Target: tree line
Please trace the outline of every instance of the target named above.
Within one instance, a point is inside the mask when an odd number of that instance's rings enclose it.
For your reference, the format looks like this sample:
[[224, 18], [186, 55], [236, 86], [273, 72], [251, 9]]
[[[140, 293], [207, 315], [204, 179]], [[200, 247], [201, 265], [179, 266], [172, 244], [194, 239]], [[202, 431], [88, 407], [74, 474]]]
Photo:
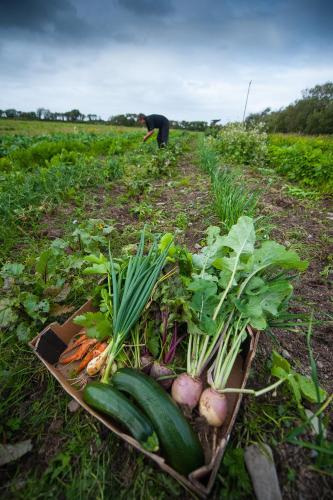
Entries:
[[[246, 119], [246, 125], [253, 125], [262, 123], [268, 132], [296, 133], [305, 134], [333, 134], [333, 82], [328, 82], [309, 89], [305, 89], [302, 93], [302, 98], [284, 108], [275, 111], [270, 108], [266, 108], [262, 112], [250, 114]], [[133, 127], [138, 125], [138, 115], [133, 113], [112, 115], [106, 121], [96, 114], [83, 114], [77, 109], [64, 112], [54, 112], [44, 108], [39, 108], [35, 111], [25, 112], [12, 109], [0, 110], [0, 118], [10, 118], [26, 120], [35, 120], [103, 123], [109, 125], [113, 125]], [[222, 126], [217, 123], [221, 120], [213, 120], [209, 123], [205, 121], [183, 121], [170, 120], [171, 128], [196, 131], [203, 131], [212, 126], [217, 130]]]
[[[104, 120], [99, 116], [95, 114], [83, 114], [77, 108], [66, 112], [53, 112], [48, 109], [43, 108], [39, 108], [35, 111], [26, 112], [13, 109], [0, 110], [0, 118], [7, 118], [25, 120], [63, 121], [70, 122], [103, 123], [109, 125], [126, 126], [131, 127], [138, 126], [138, 114], [130, 113], [110, 116], [107, 120]], [[198, 131], [203, 131], [210, 125], [205, 121], [179, 121], [171, 120], [170, 123], [171, 128]]]
[[276, 111], [272, 111], [269, 107], [259, 113], [254, 113], [249, 115], [246, 120], [247, 125], [262, 123], [267, 131], [272, 132], [310, 134], [316, 135], [321, 134], [333, 134], [333, 82], [328, 82], [321, 85], [317, 85], [309, 89], [305, 89], [302, 93], [302, 98], [298, 100], [286, 107]]

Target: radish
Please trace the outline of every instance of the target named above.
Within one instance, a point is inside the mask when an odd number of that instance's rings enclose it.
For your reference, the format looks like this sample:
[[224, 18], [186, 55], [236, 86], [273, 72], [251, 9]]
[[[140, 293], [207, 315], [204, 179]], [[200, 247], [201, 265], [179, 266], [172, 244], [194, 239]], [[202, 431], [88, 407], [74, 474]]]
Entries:
[[191, 376], [186, 373], [182, 373], [172, 384], [172, 389], [171, 393], [173, 398], [177, 403], [182, 405], [186, 405], [192, 410], [198, 403], [202, 392], [203, 386], [202, 382], [200, 378]]
[[225, 394], [219, 392], [212, 388], [208, 388], [203, 391], [200, 398], [199, 409], [201, 416], [205, 417], [209, 425], [216, 427], [220, 427], [224, 422], [227, 415], [228, 406], [227, 401]]
[[[167, 390], [171, 387], [174, 373], [172, 369], [163, 364], [157, 363], [159, 362], [154, 362], [152, 367], [150, 371], [150, 376], [155, 379], [156, 379], [159, 384]], [[161, 380], [158, 379], [161, 377], [166, 377], [168, 376], [172, 376], [169, 378], [164, 378]]]

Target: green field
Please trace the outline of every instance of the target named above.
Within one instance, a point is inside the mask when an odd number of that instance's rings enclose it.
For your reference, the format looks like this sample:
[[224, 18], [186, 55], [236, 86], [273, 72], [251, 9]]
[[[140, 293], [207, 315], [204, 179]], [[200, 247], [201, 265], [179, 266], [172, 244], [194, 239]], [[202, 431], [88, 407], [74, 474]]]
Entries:
[[[262, 334], [248, 386], [257, 390], [275, 381], [271, 374], [271, 353], [273, 349], [283, 355], [294, 371], [317, 382], [310, 355], [312, 351], [317, 365], [320, 386], [331, 395], [333, 389], [331, 359], [332, 340], [329, 336], [333, 316], [330, 283], [333, 266], [331, 201], [333, 140], [327, 137], [313, 138], [277, 135], [268, 137], [259, 131], [252, 132], [233, 129], [214, 135], [171, 131], [169, 148], [158, 150], [154, 137], [146, 144], [142, 144], [143, 130], [100, 125], [0, 120], [0, 241], [2, 297], [0, 301], [1, 383], [0, 427], [3, 445], [31, 439], [33, 449], [21, 458], [2, 467], [1, 498], [61, 498], [72, 499], [146, 498], [150, 499], [193, 498], [178, 483], [124, 443], [81, 409], [71, 413], [69, 398], [32, 353], [27, 344], [44, 326], [53, 321], [62, 322], [91, 296], [99, 277], [85, 272], [87, 255], [112, 252], [115, 257], [120, 257], [135, 245], [144, 226], [148, 234], [173, 233], [177, 244], [193, 253], [200, 251], [207, 241], [206, 227], [214, 225], [225, 235], [241, 216], [254, 217], [258, 244], [271, 238], [310, 262], [308, 270], [294, 279], [294, 294], [289, 307], [290, 316], [282, 315]], [[321, 404], [300, 398], [286, 385], [260, 398], [245, 397], [212, 493], [211, 498], [255, 498], [244, 462], [244, 449], [251, 443], [268, 443], [273, 449], [283, 498], [296, 498], [314, 490], [324, 498], [328, 498], [333, 476], [330, 410], [322, 411]], [[319, 423], [325, 431], [313, 433], [306, 411], [318, 412]], [[314, 316], [310, 349], [306, 339], [311, 311]], [[291, 440], [290, 433], [302, 426], [297, 444]]]

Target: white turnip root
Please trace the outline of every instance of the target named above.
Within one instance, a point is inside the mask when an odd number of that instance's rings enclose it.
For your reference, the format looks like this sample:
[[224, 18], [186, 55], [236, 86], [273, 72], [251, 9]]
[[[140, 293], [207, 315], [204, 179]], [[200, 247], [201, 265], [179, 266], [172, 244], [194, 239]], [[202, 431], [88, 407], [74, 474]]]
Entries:
[[89, 376], [94, 376], [98, 374], [101, 370], [106, 361], [108, 354], [108, 348], [106, 348], [103, 352], [91, 360], [88, 364], [86, 368], [86, 371]]
[[186, 405], [192, 410], [198, 403], [202, 392], [203, 386], [201, 379], [196, 377], [194, 378], [186, 373], [182, 373], [173, 383], [171, 393], [173, 398], [177, 403], [182, 405]]
[[226, 396], [211, 388], [206, 388], [203, 392], [200, 399], [199, 405], [199, 409], [201, 416], [205, 417], [209, 425], [216, 427], [222, 426], [224, 422], [227, 415], [227, 400]]
[[[167, 390], [171, 387], [173, 379], [172, 377], [174, 373], [170, 368], [164, 365], [157, 362], [154, 362], [150, 371], [150, 376], [155, 379], [157, 379], [157, 382], [164, 388]], [[161, 380], [158, 380], [161, 377], [165, 377], [167, 376], [171, 376], [170, 379], [166, 378]]]

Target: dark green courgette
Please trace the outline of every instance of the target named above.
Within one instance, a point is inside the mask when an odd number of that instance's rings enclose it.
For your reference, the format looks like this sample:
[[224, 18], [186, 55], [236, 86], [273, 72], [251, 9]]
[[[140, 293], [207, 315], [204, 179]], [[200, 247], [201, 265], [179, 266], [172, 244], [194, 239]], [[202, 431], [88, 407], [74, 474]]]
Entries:
[[203, 451], [198, 438], [185, 418], [182, 413], [165, 390], [154, 380], [150, 377], [136, 370], [129, 368], [124, 368], [117, 371], [112, 378], [112, 382], [119, 390], [128, 393], [148, 416], [154, 427], [161, 445], [163, 455], [169, 465], [182, 474], [187, 475], [192, 471], [203, 465], [204, 461]]
[[85, 386], [83, 393], [83, 398], [86, 403], [93, 408], [101, 412], [110, 416], [122, 424], [131, 434], [147, 451], [154, 452], [159, 449], [158, 439], [153, 427], [146, 415], [145, 415], [117, 389], [106, 384], [98, 382], [91, 382]]

